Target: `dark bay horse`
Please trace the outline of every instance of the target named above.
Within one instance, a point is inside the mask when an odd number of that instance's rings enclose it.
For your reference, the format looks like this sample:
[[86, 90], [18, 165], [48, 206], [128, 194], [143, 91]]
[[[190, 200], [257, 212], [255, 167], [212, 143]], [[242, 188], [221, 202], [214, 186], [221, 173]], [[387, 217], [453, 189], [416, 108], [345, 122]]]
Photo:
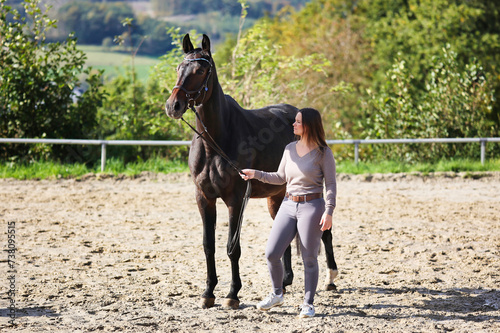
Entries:
[[[246, 185], [231, 164], [237, 165], [241, 168], [250, 168], [268, 171], [277, 171], [285, 146], [294, 139], [292, 127], [298, 108], [285, 104], [274, 105], [254, 110], [245, 110], [232, 98], [224, 94], [218, 80], [215, 64], [211, 55], [209, 38], [203, 34], [202, 48], [194, 48], [188, 34], [183, 40], [184, 59], [177, 68], [178, 75], [176, 84], [166, 103], [166, 113], [171, 118], [180, 119], [188, 108], [196, 106], [197, 115], [196, 130], [204, 136], [204, 141], [195, 134], [190, 149], [188, 162], [192, 177], [196, 186], [195, 195], [203, 223], [203, 242], [207, 268], [207, 285], [202, 297], [202, 307], [206, 308], [214, 306], [215, 297], [213, 292], [218, 282], [215, 260], [216, 199], [221, 198], [229, 209], [229, 234], [227, 249], [231, 264], [232, 279], [230, 290], [223, 305], [227, 307], [239, 308], [238, 293], [242, 286], [239, 274], [239, 260], [241, 253], [239, 237], [236, 237], [236, 244], [230, 245], [240, 226], [238, 223], [243, 204]], [[252, 180], [252, 198], [267, 198], [270, 215], [274, 218], [285, 195], [285, 185], [280, 186], [267, 184]], [[323, 234], [329, 270], [328, 284], [332, 288], [337, 269], [333, 255], [331, 230]], [[291, 284], [293, 278], [290, 247], [284, 257], [285, 269], [284, 286]], [[230, 160], [229, 162], [220, 156], [208, 142], [213, 139]]]

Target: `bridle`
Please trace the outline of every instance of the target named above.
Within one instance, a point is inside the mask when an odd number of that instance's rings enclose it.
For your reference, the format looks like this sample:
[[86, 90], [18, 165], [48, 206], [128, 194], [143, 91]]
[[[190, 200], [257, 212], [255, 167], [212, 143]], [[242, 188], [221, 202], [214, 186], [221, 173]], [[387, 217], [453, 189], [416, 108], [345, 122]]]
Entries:
[[[203, 89], [205, 94], [208, 90], [207, 84], [212, 72], [212, 63], [210, 60], [203, 58], [198, 58], [190, 59], [184, 58], [184, 61], [192, 62], [195, 61], [205, 61], [209, 63], [210, 67], [206, 76], [202, 84], [198, 90], [188, 90], [181, 86], [177, 85], [171, 90], [179, 89], [185, 92], [188, 99], [188, 106], [195, 114], [198, 120], [203, 127], [203, 133], [198, 131], [181, 116], [181, 120], [187, 124], [198, 136], [198, 138], [202, 138], [206, 142], [224, 159], [228, 162], [228, 164], [240, 174], [242, 173], [241, 169], [230, 159], [216, 142], [207, 130], [207, 129], [195, 107], [196, 101], [200, 96]], [[196, 97], [191, 98], [191, 94], [196, 93]], [[208, 140], [204, 135], [206, 132]], [[190, 104], [191, 100], [195, 103]], [[202, 100], [202, 102], [205, 98], [205, 95]]]
[[[173, 93], [175, 89], [178, 89], [183, 91], [186, 95], [186, 97], [188, 101], [188, 106], [192, 101], [194, 105], [196, 105], [196, 101], [201, 95], [203, 90], [204, 95], [202, 101], [205, 99], [206, 93], [208, 90], [208, 81], [212, 73], [212, 69], [213, 65], [211, 61], [207, 59], [203, 58], [198, 58], [190, 59], [184, 58], [184, 61], [190, 62], [199, 61], [204, 61], [208, 62], [210, 66], [208, 72], [205, 77], [205, 78], [200, 87], [198, 90], [188, 90], [181, 85], [177, 85], [173, 87], [172, 92]], [[193, 95], [191, 94], [196, 94], [195, 97], [190, 97]]]

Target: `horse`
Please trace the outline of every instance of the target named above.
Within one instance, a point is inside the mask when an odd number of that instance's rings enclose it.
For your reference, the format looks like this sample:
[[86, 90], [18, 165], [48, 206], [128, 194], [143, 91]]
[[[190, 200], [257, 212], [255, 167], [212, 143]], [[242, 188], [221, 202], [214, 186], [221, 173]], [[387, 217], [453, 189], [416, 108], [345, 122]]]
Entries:
[[[165, 106], [166, 114], [173, 119], [181, 119], [189, 107], [196, 112], [196, 127], [189, 153], [188, 164], [192, 178], [195, 184], [195, 197], [203, 224], [203, 243], [207, 269], [206, 288], [201, 297], [201, 308], [209, 308], [214, 306], [215, 300], [214, 290], [218, 282], [215, 259], [216, 200], [221, 197], [229, 212], [229, 235], [227, 245], [227, 253], [231, 263], [232, 282], [222, 306], [235, 309], [240, 305], [238, 294], [242, 286], [239, 270], [239, 261], [241, 254], [239, 234], [241, 220], [240, 216], [244, 207], [246, 182], [241, 179], [236, 166], [276, 172], [286, 145], [294, 140], [292, 125], [298, 110], [296, 107], [286, 104], [271, 105], [260, 109], [250, 110], [243, 109], [232, 97], [225, 95], [219, 82], [215, 65], [210, 49], [210, 39], [203, 34], [202, 47], [195, 49], [187, 33], [183, 39], [184, 60], [177, 66], [177, 81]], [[280, 186], [267, 184], [251, 179], [251, 198], [267, 198], [268, 209], [273, 221], [285, 194], [285, 185]], [[327, 230], [323, 236], [329, 270], [328, 285], [332, 288], [337, 269], [333, 254], [331, 230]], [[284, 257], [285, 273], [283, 282], [284, 288], [292, 283], [293, 273], [291, 266], [291, 251], [289, 246]], [[219, 147], [223, 152], [222, 157], [215, 147]]]

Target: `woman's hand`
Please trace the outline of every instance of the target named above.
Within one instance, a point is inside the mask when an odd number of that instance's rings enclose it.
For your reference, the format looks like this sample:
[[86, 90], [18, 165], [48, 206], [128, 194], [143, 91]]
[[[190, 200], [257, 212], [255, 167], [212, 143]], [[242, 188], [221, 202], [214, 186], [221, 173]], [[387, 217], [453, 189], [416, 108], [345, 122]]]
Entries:
[[331, 215], [324, 213], [321, 219], [320, 223], [321, 227], [321, 231], [323, 231], [331, 229], [332, 225], [332, 215]]
[[255, 176], [255, 170], [253, 169], [243, 169], [240, 174], [241, 178], [245, 180], [253, 179]]

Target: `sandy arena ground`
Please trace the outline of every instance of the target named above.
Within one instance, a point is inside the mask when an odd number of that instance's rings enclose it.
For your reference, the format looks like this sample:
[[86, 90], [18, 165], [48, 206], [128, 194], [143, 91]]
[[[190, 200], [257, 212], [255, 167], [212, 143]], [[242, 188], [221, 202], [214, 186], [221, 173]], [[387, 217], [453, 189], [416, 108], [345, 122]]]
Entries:
[[[0, 260], [0, 331], [47, 332], [135, 331], [140, 332], [420, 332], [500, 332], [500, 173], [489, 173], [477, 179], [459, 174], [446, 174], [426, 176], [408, 175], [338, 176], [338, 207], [334, 215], [334, 248], [340, 273], [337, 279], [338, 292], [324, 291], [322, 287], [326, 266], [323, 250], [320, 256], [321, 281], [316, 297], [316, 318], [297, 319], [297, 307], [303, 298], [303, 271], [300, 257], [294, 252], [295, 282], [286, 295], [285, 305], [266, 313], [256, 310], [255, 304], [269, 292], [270, 284], [264, 254], [265, 245], [272, 221], [268, 214], [265, 199], [252, 199], [246, 209], [241, 240], [242, 245], [241, 272], [243, 287], [240, 293], [241, 307], [237, 311], [222, 308], [222, 300], [229, 290], [230, 271], [225, 249], [227, 237], [227, 212], [223, 203], [219, 202], [217, 234], [217, 264], [219, 280], [215, 307], [204, 310], [199, 307], [199, 298], [205, 287], [205, 263], [202, 245], [202, 228], [194, 197], [194, 186], [187, 174], [169, 175], [144, 174], [137, 178], [85, 176], [81, 179], [30, 181], [0, 179], [0, 241], [3, 251]], [[15, 222], [16, 245], [15, 302], [17, 313], [14, 327], [9, 327], [8, 305], [9, 277], [7, 257], [9, 222]]]

